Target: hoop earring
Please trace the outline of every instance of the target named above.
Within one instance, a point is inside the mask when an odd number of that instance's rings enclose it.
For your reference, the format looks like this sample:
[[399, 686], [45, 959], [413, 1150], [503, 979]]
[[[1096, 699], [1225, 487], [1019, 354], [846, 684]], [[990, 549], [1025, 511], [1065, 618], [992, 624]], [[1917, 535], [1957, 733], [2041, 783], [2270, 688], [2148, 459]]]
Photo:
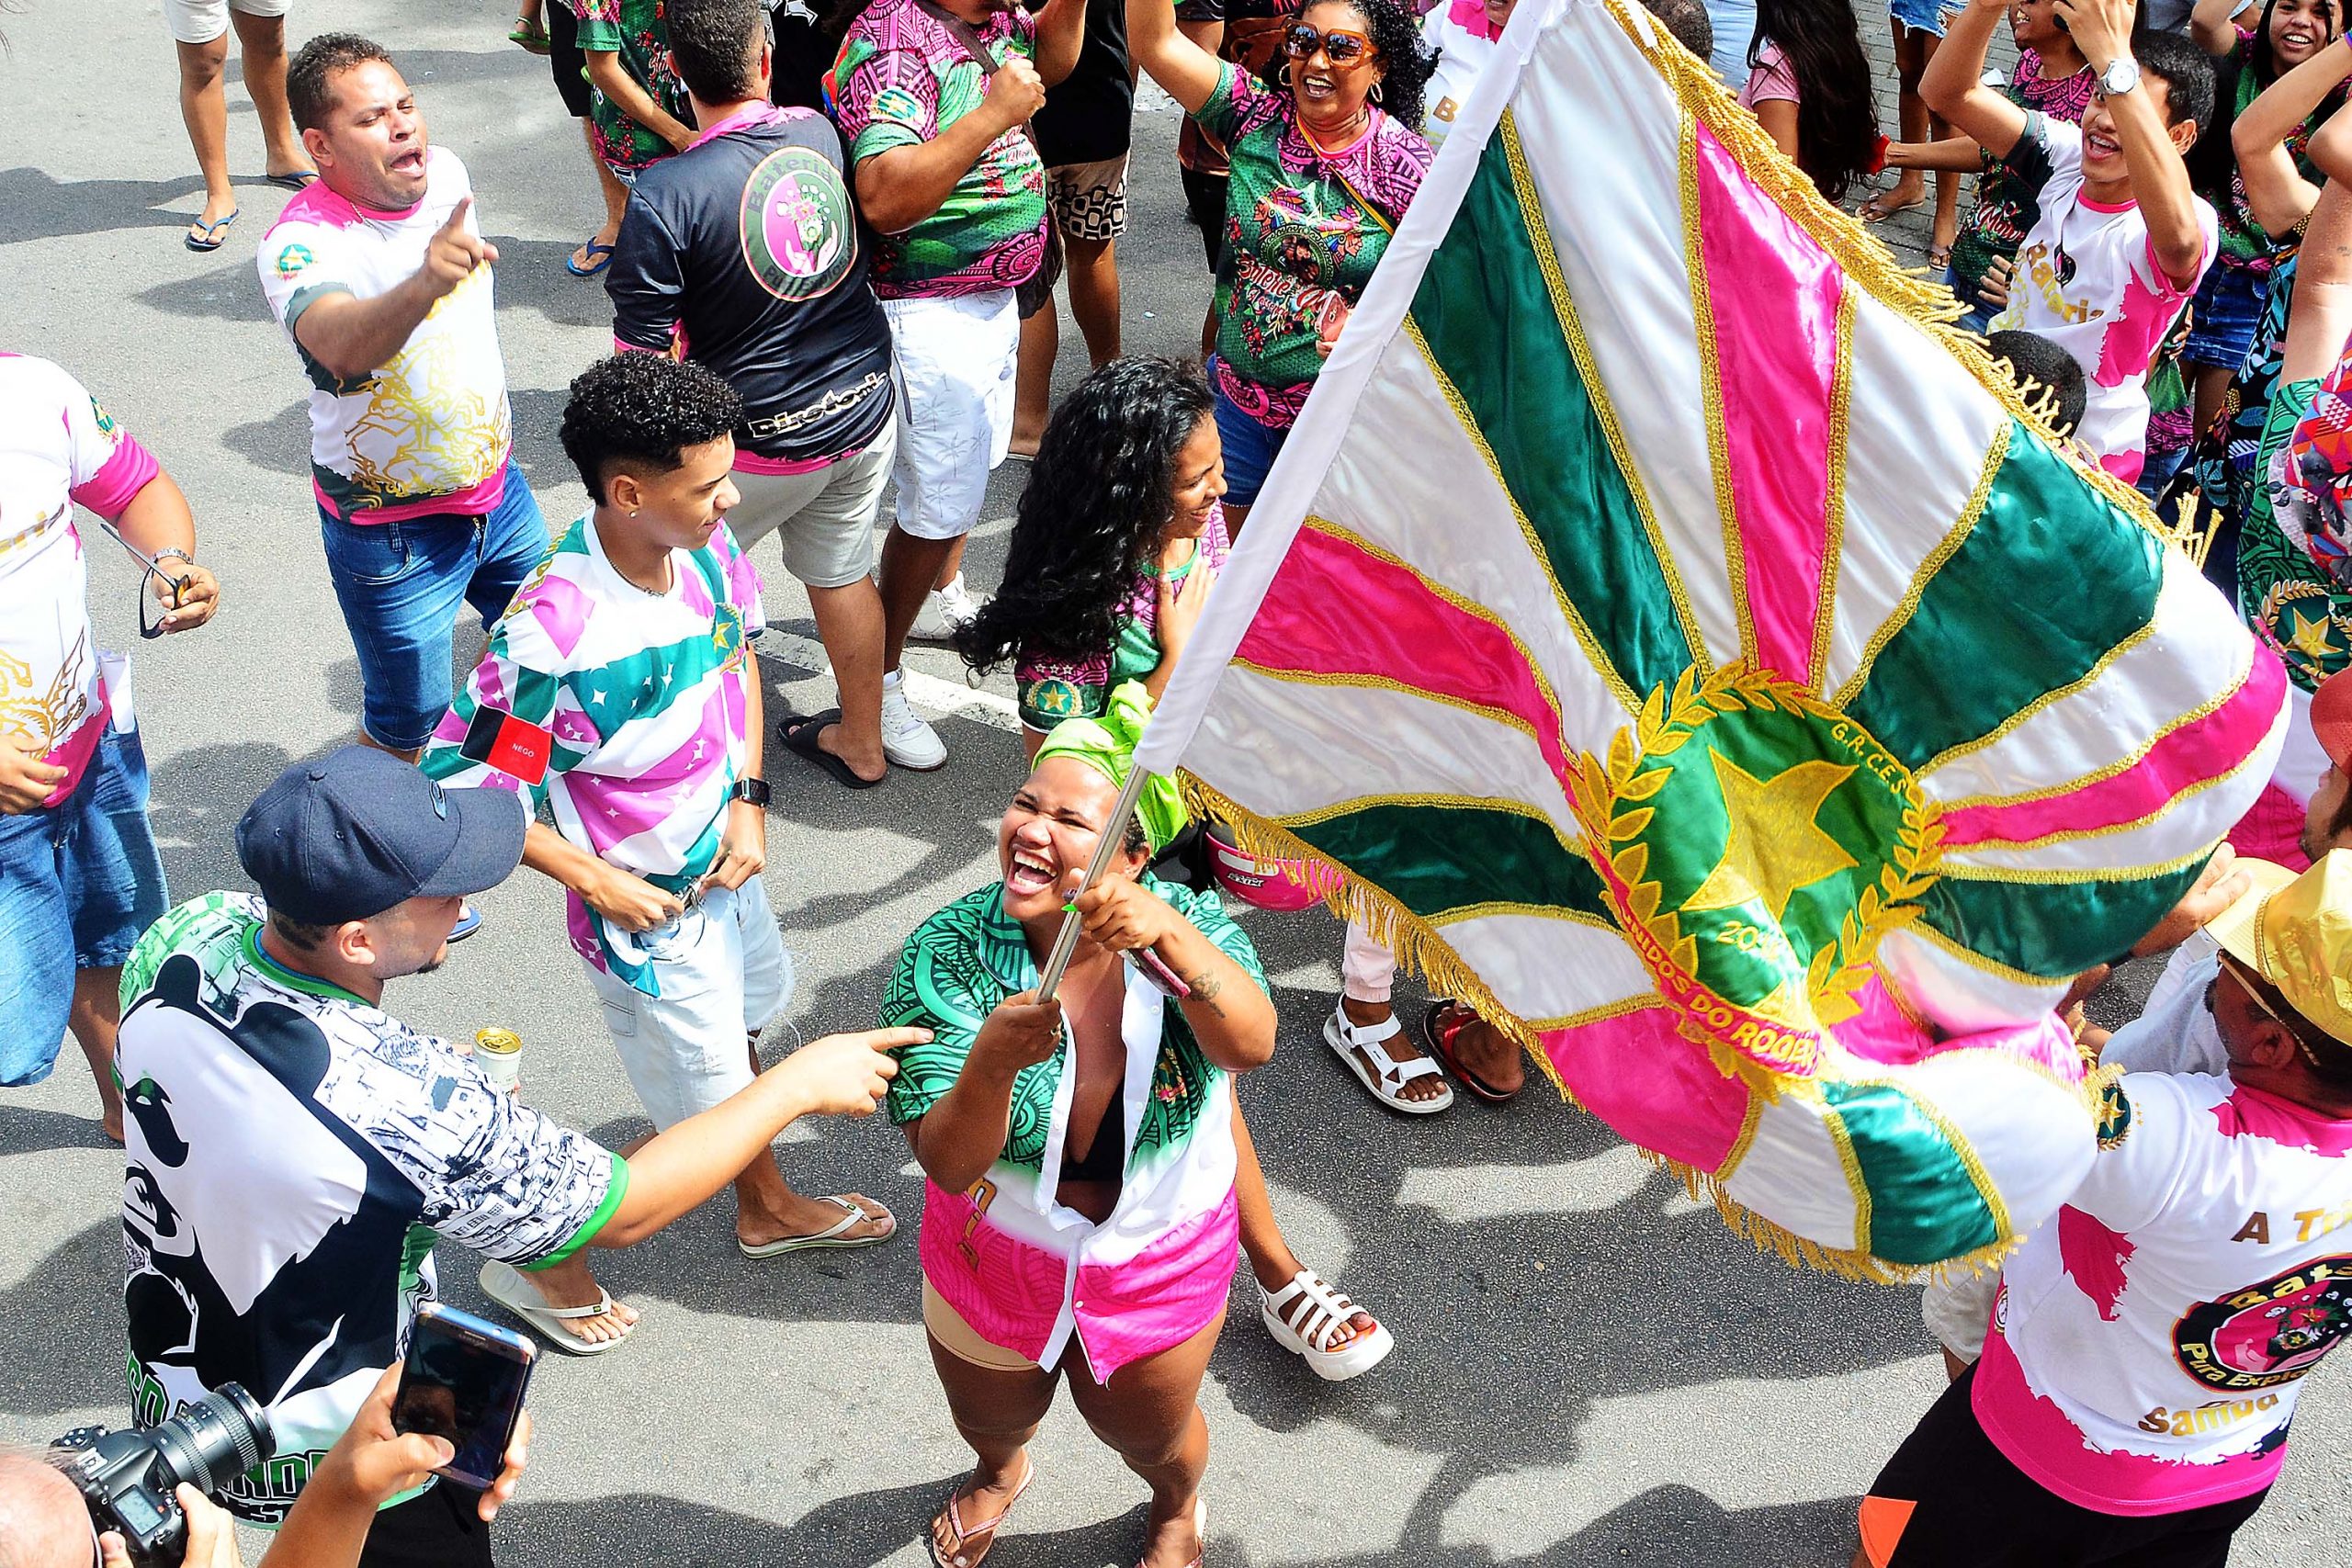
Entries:
[[1293, 76], [1291, 64], [1286, 59], [1279, 69], [1277, 74], [1277, 83], [1282, 88], [1290, 89], [1293, 85]]
[[1375, 80], [1370, 88], [1367, 95], [1369, 101], [1376, 107], [1384, 102], [1383, 88], [1385, 78]]

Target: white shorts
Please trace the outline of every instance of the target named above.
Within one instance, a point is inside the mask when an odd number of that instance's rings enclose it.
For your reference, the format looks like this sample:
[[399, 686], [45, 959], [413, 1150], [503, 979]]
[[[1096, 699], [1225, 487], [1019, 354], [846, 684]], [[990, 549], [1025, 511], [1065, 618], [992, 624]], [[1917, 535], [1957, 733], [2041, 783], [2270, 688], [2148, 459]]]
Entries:
[[1997, 1269], [1973, 1275], [1956, 1271], [1926, 1286], [1922, 1300], [1922, 1319], [1928, 1330], [1943, 1347], [1963, 1360], [1973, 1362], [1982, 1356], [2000, 1279]]
[[661, 995], [650, 996], [590, 964], [587, 971], [603, 1004], [608, 1029], [634, 1089], [659, 1131], [717, 1105], [751, 1083], [752, 1076], [746, 1035], [762, 1028], [783, 1009], [793, 988], [794, 974], [763, 887], [756, 876], [737, 892], [715, 888], [671, 925], [637, 939], [651, 956]]
[[231, 10], [258, 17], [283, 17], [287, 13], [290, 0], [162, 0], [164, 17], [174, 39], [182, 44], [201, 45], [221, 38], [229, 29]]
[[1012, 429], [1019, 324], [1014, 291], [1009, 288], [944, 299], [911, 298], [882, 300], [894, 342], [898, 446], [893, 468], [898, 526], [910, 536], [934, 540], [960, 538], [978, 523], [989, 473], [1007, 455]]

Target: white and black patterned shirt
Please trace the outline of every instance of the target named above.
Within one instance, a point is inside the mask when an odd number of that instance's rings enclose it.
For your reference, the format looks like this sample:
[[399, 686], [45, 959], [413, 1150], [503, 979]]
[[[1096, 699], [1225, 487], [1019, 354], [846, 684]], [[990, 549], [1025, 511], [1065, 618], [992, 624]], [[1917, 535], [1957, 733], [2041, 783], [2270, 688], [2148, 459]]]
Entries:
[[436, 1233], [516, 1266], [548, 1266], [585, 1246], [620, 1204], [628, 1175], [623, 1160], [497, 1089], [465, 1055], [339, 988], [277, 964], [260, 945], [263, 905], [253, 896], [214, 893], [176, 908], [145, 932], [124, 968], [118, 1067], [126, 1100], [127, 1164], [123, 1212], [133, 1417], [151, 1424], [227, 1382], [240, 1382], [271, 1414], [278, 1454], [232, 1487], [222, 1500], [243, 1518], [263, 1523], [279, 1519], [383, 1372], [401, 1354], [416, 1306], [435, 1293], [430, 1248]]

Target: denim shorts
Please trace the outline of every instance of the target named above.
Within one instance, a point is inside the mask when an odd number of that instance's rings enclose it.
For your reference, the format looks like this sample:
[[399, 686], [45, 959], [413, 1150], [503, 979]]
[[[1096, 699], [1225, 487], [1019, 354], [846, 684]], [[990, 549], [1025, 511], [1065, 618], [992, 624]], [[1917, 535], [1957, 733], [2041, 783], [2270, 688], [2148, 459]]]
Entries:
[[1922, 31], [1941, 39], [1946, 33], [1945, 14], [1961, 6], [1947, 5], [1944, 0], [1890, 0], [1890, 15], [1896, 21], [1916, 31]]
[[119, 967], [143, 930], [164, 913], [169, 903], [164, 871], [147, 818], [148, 769], [138, 734], [119, 734], [109, 726], [74, 792], [58, 806], [21, 815], [0, 815], [0, 1087], [20, 1087], [40, 1082], [51, 1070], [66, 1031], [76, 969]]
[[2183, 364], [2222, 367], [2235, 376], [2251, 350], [2254, 334], [2267, 305], [2271, 276], [2215, 263], [2208, 272], [2195, 298], [2190, 331], [2181, 355]]
[[509, 461], [503, 497], [488, 515], [448, 513], [376, 523], [349, 523], [320, 511], [328, 570], [356, 653], [363, 688], [361, 724], [368, 737], [386, 748], [408, 751], [423, 747], [452, 700], [454, 633], [460, 603], [472, 604], [486, 627], [499, 617], [550, 547], [546, 525], [522, 471]]
[[1222, 457], [1227, 488], [1224, 500], [1227, 506], [1246, 507], [1255, 503], [1267, 475], [1290, 433], [1288, 429], [1269, 427], [1231, 400], [1211, 375], [1215, 415], [1223, 450]]

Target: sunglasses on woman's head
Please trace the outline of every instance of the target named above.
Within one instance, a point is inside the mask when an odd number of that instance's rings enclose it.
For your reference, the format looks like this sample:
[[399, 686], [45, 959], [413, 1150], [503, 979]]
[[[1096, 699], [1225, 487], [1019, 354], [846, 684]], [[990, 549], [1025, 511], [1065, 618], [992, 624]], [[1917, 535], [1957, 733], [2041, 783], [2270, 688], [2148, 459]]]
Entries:
[[1333, 66], [1347, 66], [1362, 61], [1371, 51], [1371, 41], [1365, 34], [1351, 29], [1336, 28], [1324, 33], [1304, 21], [1293, 23], [1283, 33], [1283, 51], [1291, 60], [1300, 62], [1310, 60], [1319, 48]]

